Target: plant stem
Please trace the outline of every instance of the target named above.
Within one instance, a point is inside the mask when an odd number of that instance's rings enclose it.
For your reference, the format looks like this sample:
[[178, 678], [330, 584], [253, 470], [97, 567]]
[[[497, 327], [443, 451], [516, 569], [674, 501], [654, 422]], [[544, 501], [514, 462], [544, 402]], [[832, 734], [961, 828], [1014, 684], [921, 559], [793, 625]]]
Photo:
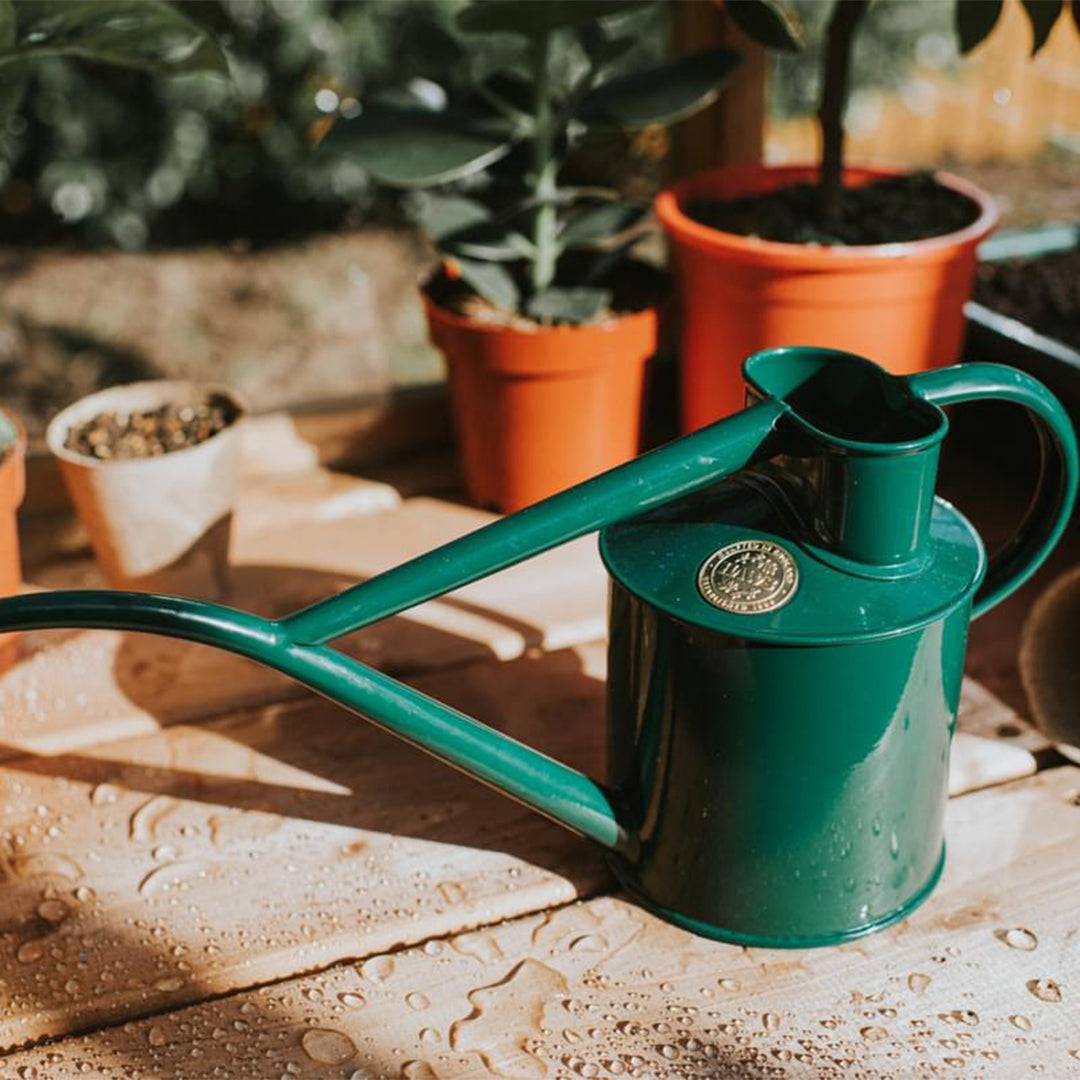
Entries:
[[538, 203], [534, 221], [533, 240], [534, 248], [531, 267], [531, 283], [533, 294], [538, 296], [554, 281], [558, 253], [557, 240], [557, 211], [554, 201], [557, 191], [557, 177], [558, 163], [555, 153], [556, 124], [552, 106], [549, 70], [551, 35], [546, 33], [536, 44], [534, 77], [536, 86], [534, 126], [532, 148], [531, 195]]
[[835, 223], [840, 218], [843, 189], [844, 147], [843, 117], [848, 95], [852, 49], [857, 28], [867, 9], [870, 0], [837, 0], [827, 26], [823, 84], [819, 112], [822, 141], [822, 152], [819, 185], [819, 213], [823, 223], [827, 225]]

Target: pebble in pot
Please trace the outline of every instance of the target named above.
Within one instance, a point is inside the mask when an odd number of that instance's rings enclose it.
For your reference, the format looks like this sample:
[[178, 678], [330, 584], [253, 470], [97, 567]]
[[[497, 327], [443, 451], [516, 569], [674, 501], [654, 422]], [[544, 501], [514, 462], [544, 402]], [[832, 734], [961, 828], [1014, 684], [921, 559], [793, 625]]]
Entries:
[[107, 580], [112, 586], [205, 597], [221, 597], [226, 587], [230, 525], [236, 495], [239, 458], [239, 424], [245, 409], [233, 391], [219, 385], [163, 380], [114, 387], [83, 398], [57, 415], [48, 427], [47, 443], [59, 462], [64, 480]]

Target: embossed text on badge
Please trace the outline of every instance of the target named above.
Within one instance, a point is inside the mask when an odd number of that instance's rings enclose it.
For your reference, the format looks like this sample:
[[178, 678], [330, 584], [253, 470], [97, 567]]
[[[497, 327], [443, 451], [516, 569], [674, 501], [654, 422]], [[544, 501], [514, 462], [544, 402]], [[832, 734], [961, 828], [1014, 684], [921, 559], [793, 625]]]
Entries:
[[754, 614], [770, 612], [783, 606], [794, 596], [798, 583], [798, 568], [791, 554], [778, 544], [767, 540], [746, 540], [729, 544], [715, 552], [703, 563], [698, 576], [698, 587], [703, 597], [717, 608], [737, 614]]

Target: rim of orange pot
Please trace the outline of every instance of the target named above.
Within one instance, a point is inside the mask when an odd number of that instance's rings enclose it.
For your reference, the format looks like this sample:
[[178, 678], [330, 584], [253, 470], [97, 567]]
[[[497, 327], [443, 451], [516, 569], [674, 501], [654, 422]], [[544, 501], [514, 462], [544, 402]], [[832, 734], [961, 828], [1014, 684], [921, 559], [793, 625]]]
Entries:
[[593, 322], [581, 324], [562, 324], [543, 326], [539, 324], [529, 327], [484, 322], [448, 309], [432, 298], [428, 291], [431, 284], [441, 271], [437, 269], [420, 283], [419, 290], [427, 314], [448, 326], [479, 334], [518, 336], [532, 338], [541, 334], [559, 334], [572, 335], [591, 331], [605, 333], [609, 332], [613, 326], [637, 320], [644, 322], [657, 320], [664, 297], [643, 308]]
[[[958, 247], [976, 246], [996, 227], [1000, 214], [992, 197], [976, 185], [946, 171], [934, 171], [932, 175], [939, 184], [969, 198], [980, 208], [976, 220], [961, 230], [919, 240], [850, 246], [787, 243], [731, 233], [695, 221], [681, 208], [690, 199], [711, 196], [721, 181], [735, 181], [746, 190], [730, 197], [742, 197], [760, 192], [760, 179], [781, 177], [787, 182], [768, 186], [765, 191], [818, 178], [819, 166], [811, 164], [768, 165], [753, 163], [727, 165], [688, 177], [659, 193], [654, 201], [654, 212], [666, 231], [679, 242], [711, 253], [720, 250], [733, 261], [820, 270], [885, 267], [900, 259], [929, 263], [944, 261], [953, 256]], [[882, 166], [851, 166], [845, 169], [845, 180], [858, 184], [903, 175], [911, 170]]]
[[[206, 451], [204, 447], [216, 445], [219, 437], [235, 431], [248, 412], [247, 404], [240, 394], [230, 387], [220, 383], [178, 379], [144, 380], [108, 387], [85, 396], [67, 406], [53, 417], [46, 429], [46, 443], [50, 452], [60, 460], [86, 468], [140, 468]], [[152, 408], [186, 397], [205, 397], [214, 395], [226, 398], [234, 408], [234, 416], [226, 427], [198, 444], [155, 456], [109, 459], [99, 459], [67, 448], [65, 444], [67, 432], [76, 424], [104, 412], [125, 407], [111, 404], [141, 391], [148, 396], [145, 404], [136, 404], [134, 408]]]

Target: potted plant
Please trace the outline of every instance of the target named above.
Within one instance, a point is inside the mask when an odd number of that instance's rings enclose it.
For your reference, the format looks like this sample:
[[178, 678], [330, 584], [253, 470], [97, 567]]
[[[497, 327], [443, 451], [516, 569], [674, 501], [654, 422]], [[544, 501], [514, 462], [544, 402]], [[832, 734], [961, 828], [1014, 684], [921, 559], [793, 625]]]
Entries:
[[629, 458], [637, 452], [645, 366], [655, 350], [663, 278], [629, 257], [646, 207], [622, 201], [611, 191], [570, 186], [564, 173], [568, 153], [588, 129], [633, 129], [680, 120], [712, 101], [739, 58], [720, 48], [620, 73], [620, 63], [635, 45], [636, 3], [488, 0], [464, 7], [457, 19], [458, 36], [443, 47], [457, 50], [473, 76], [462, 100], [442, 101], [439, 93], [366, 103], [359, 116], [337, 122], [323, 143], [330, 151], [353, 156], [378, 180], [397, 187], [426, 189], [422, 217], [443, 261], [422, 288], [431, 337], [444, 354], [467, 488], [480, 504], [512, 511]]
[[225, 387], [161, 379], [114, 387], [86, 396], [58, 414], [49, 425], [46, 438], [80, 518], [86, 528], [98, 562], [111, 586], [218, 598], [225, 592], [230, 525], [235, 500], [240, 451], [238, 424], [244, 412], [241, 402]]
[[[943, 172], [931, 175], [845, 165], [843, 119], [853, 46], [869, 0], [835, 0], [826, 25], [819, 111], [822, 153], [818, 164], [796, 166], [732, 165], [686, 179], [657, 196], [655, 211], [669, 238], [680, 298], [683, 424], [691, 430], [743, 406], [739, 364], [745, 355], [775, 345], [825, 345], [865, 355], [901, 374], [957, 361], [963, 338], [963, 306], [971, 291], [977, 245], [996, 226], [997, 214], [991, 198], [971, 184]], [[794, 51], [802, 47], [801, 30], [781, 0], [727, 0], [725, 11], [747, 35], [768, 47]], [[991, 32], [1001, 10], [1001, 0], [956, 0], [956, 28], [961, 52], [969, 52]], [[1026, 3], [1033, 31], [1033, 52], [1043, 46], [1061, 4]]]

